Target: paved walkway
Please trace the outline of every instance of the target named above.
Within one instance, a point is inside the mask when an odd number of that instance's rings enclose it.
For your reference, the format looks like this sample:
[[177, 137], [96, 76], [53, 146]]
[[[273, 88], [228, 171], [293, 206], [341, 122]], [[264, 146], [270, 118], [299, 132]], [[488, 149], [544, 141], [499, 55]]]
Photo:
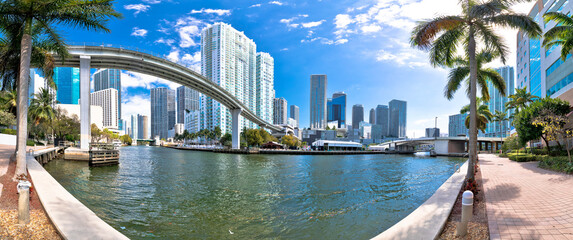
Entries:
[[482, 171], [482, 180], [484, 185], [490, 234], [491, 240], [501, 239], [573, 239], [573, 176], [537, 168], [537, 162], [518, 163], [505, 158], [500, 158], [491, 154], [479, 154], [480, 164]]

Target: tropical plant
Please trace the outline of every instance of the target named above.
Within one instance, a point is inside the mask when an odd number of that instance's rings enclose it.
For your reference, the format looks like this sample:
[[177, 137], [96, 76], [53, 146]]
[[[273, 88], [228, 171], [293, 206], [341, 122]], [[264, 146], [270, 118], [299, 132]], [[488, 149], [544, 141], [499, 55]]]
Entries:
[[129, 135], [125, 134], [126, 135], [122, 135], [120, 138], [120, 140], [121, 140], [123, 144], [130, 145], [131, 145], [133, 140], [132, 139]]
[[225, 133], [220, 139], [220, 141], [221, 145], [229, 147], [232, 145], [232, 135], [229, 133]]
[[566, 60], [568, 55], [572, 53], [573, 47], [573, 18], [564, 13], [556, 12], [548, 12], [543, 15], [544, 21], [546, 24], [550, 21], [556, 22], [556, 26], [547, 31], [544, 35], [543, 45], [545, 49], [549, 49], [555, 46], [561, 46], [561, 58], [564, 62]]
[[[484, 100], [481, 98], [477, 98], [476, 103], [477, 101], [477, 128], [483, 132], [484, 134], [487, 127], [487, 124], [493, 119], [493, 115], [490, 111], [488, 105], [484, 104]], [[461, 114], [465, 114], [469, 112], [470, 110], [470, 105], [465, 105], [460, 111]], [[471, 113], [466, 117], [465, 124], [467, 129], [468, 128], [470, 127], [470, 120], [472, 116]]]
[[17, 99], [17, 93], [14, 89], [14, 91], [2, 91], [0, 94], [0, 108], [4, 109], [13, 114], [16, 115], [16, 109], [17, 103], [16, 105]]
[[531, 103], [539, 99], [539, 97], [531, 94], [530, 92], [527, 92], [526, 87], [522, 88], [519, 88], [515, 89], [515, 94], [508, 96], [509, 100], [506, 104], [506, 108], [509, 109], [515, 109], [515, 113], [517, 114], [518, 112], [526, 107]]
[[18, 81], [18, 99], [17, 103], [18, 107], [18, 119], [17, 152], [16, 156], [17, 164], [15, 175], [16, 178], [22, 178], [26, 176], [26, 170], [25, 147], [27, 135], [27, 117], [28, 113], [27, 96], [29, 85], [30, 65], [32, 58], [33, 36], [35, 31], [40, 30], [45, 33], [45, 37], [55, 42], [61, 43], [60, 46], [65, 46], [64, 41], [54, 26], [80, 27], [89, 30], [102, 30], [109, 33], [109, 29], [105, 25], [110, 18], [115, 17], [121, 17], [120, 13], [116, 12], [113, 8], [112, 0], [87, 0], [83, 1], [65, 0], [5, 0], [0, 3], [0, 27], [3, 33], [19, 31], [19, 35], [13, 41], [20, 41], [20, 57]]
[[[477, 69], [477, 86], [481, 93], [481, 96], [484, 101], [489, 101], [490, 97], [489, 95], [488, 82], [491, 82], [495, 88], [499, 91], [502, 96], [505, 96], [506, 90], [505, 81], [498, 72], [491, 68], [486, 68], [484, 65], [492, 61], [500, 55], [493, 51], [487, 50], [483, 50], [476, 55]], [[450, 71], [448, 77], [448, 82], [444, 89], [444, 96], [449, 100], [453, 99], [455, 93], [461, 86], [463, 81], [465, 82], [467, 95], [470, 96], [470, 83], [469, 79], [470, 67], [469, 59], [466, 57], [460, 57], [458, 56], [451, 61], [453, 61], [451, 67], [453, 67]]]
[[[547, 141], [555, 141], [559, 144], [560, 139], [567, 139], [573, 137], [573, 129], [566, 127], [569, 123], [569, 119], [563, 115], [558, 115], [543, 108], [541, 115], [535, 118], [532, 124], [543, 128], [542, 132], [545, 137]], [[571, 148], [570, 141], [565, 140], [569, 163], [571, 163]]]
[[[525, 32], [532, 37], [540, 36], [541, 29], [535, 21], [525, 14], [516, 14], [509, 9], [513, 4], [527, 0], [489, 0], [484, 2], [472, 0], [461, 0], [462, 15], [442, 16], [421, 22], [412, 30], [411, 44], [421, 49], [430, 51], [430, 63], [434, 66], [452, 66], [458, 47], [463, 46], [469, 65], [469, 81], [470, 115], [477, 116], [477, 97], [478, 65], [476, 58], [476, 51], [478, 43], [484, 46], [484, 49], [490, 49], [501, 58], [504, 64], [508, 55], [508, 48], [503, 39], [493, 30], [494, 26], [517, 28]], [[477, 157], [477, 118], [470, 118], [469, 166], [466, 177], [468, 182], [474, 179], [474, 167]]]
[[54, 96], [49, 90], [44, 88], [40, 88], [39, 92], [33, 95], [29, 109], [29, 113], [35, 125], [38, 125], [42, 121], [50, 121], [54, 118], [55, 112], [52, 105], [55, 101]]
[[500, 110], [495, 110], [495, 112], [493, 115], [492, 121], [495, 122], [499, 123], [500, 127], [500, 133], [501, 131], [500, 138], [503, 139], [503, 136], [505, 132], [506, 134], [505, 128], [506, 124], [504, 122], [509, 120], [509, 119], [506, 112], [498, 111]]
[[281, 143], [286, 145], [290, 148], [294, 148], [300, 146], [301, 143], [300, 142], [297, 138], [289, 134], [287, 134], [281, 138]]
[[15, 117], [12, 113], [1, 110], [0, 111], [0, 126], [4, 126], [6, 127], [10, 126], [15, 125], [16, 121]]
[[104, 136], [103, 137], [103, 132], [99, 129], [95, 123], [92, 123], [91, 126], [91, 141], [96, 143], [101, 141]]

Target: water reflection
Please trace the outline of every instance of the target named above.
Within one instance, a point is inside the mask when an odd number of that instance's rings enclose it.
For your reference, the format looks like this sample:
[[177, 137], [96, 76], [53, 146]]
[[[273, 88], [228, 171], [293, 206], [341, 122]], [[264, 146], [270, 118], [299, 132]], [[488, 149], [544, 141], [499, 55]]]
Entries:
[[86, 163], [54, 161], [46, 165], [46, 169], [70, 192], [108, 223], [131, 238], [159, 239], [222, 238], [259, 239], [263, 238], [364, 239], [372, 237], [399, 221], [427, 199], [454, 171], [453, 166], [463, 159], [433, 158], [418, 158], [400, 155], [291, 156], [265, 155], [238, 155], [185, 151], [155, 147], [122, 147], [119, 167], [89, 168]]

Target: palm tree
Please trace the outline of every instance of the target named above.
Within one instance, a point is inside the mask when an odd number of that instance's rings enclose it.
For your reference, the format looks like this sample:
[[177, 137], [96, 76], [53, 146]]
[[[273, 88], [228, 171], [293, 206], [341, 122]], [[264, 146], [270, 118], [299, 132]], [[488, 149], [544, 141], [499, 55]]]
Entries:
[[[487, 127], [487, 124], [493, 119], [493, 115], [490, 111], [483, 98], [478, 98], [476, 99], [477, 107], [477, 128], [483, 132], [484, 134]], [[464, 114], [470, 112], [470, 105], [465, 105], [460, 111], [461, 114]], [[465, 123], [467, 129], [468, 127], [469, 130], [471, 118], [471, 112], [466, 118]]]
[[573, 47], [573, 18], [565, 14], [558, 12], [546, 12], [543, 16], [545, 23], [554, 20], [557, 24], [556, 26], [549, 30], [544, 34], [543, 46], [548, 49], [554, 46], [561, 46], [561, 58], [564, 62], [568, 55], [572, 53]]
[[52, 105], [54, 102], [54, 96], [49, 90], [44, 88], [40, 88], [39, 92], [35, 94], [33, 99], [31, 101], [29, 114], [33, 119], [35, 125], [38, 125], [42, 121], [51, 121], [55, 115], [55, 111]]
[[500, 136], [500, 140], [503, 141], [503, 136], [505, 132], [506, 134], [505, 128], [506, 124], [504, 122], [509, 120], [509, 117], [508, 117], [506, 112], [495, 110], [495, 114], [493, 114], [493, 121], [496, 122], [500, 123], [500, 132], [501, 132]]
[[[505, 96], [506, 90], [505, 81], [498, 72], [491, 68], [484, 68], [484, 65], [491, 62], [491, 61], [499, 56], [495, 51], [484, 50], [476, 55], [477, 67], [478, 68], [477, 75], [477, 87], [480, 89], [481, 95], [484, 101], [488, 101], [490, 100], [488, 85], [488, 81], [492, 83], [495, 88], [500, 92], [502, 96]], [[452, 68], [448, 76], [448, 82], [444, 89], [444, 96], [450, 101], [453, 97], [455, 92], [460, 88], [462, 81], [465, 81], [467, 86], [466, 91], [469, 96], [470, 86], [469, 80], [470, 66], [468, 58], [457, 57], [453, 59]]]
[[[477, 40], [481, 40], [480, 45], [495, 52], [505, 64], [508, 53], [508, 48], [503, 39], [493, 31], [493, 27], [497, 26], [515, 28], [519, 29], [534, 37], [539, 36], [541, 32], [540, 26], [527, 15], [514, 13], [509, 9], [513, 4], [527, 0], [489, 0], [484, 2], [473, 0], [461, 0], [462, 10], [462, 15], [442, 16], [421, 22], [412, 30], [411, 44], [421, 49], [430, 51], [430, 63], [435, 66], [452, 66], [458, 47], [463, 47], [468, 58], [469, 68], [469, 80], [470, 116], [476, 116], [477, 108], [476, 100], [477, 96], [476, 83], [478, 79], [478, 68], [476, 57]], [[469, 146], [470, 154], [468, 171], [466, 177], [469, 182], [474, 180], [474, 167], [477, 157], [477, 118], [470, 118], [470, 141]]]
[[56, 25], [61, 26], [86, 28], [88, 30], [102, 30], [106, 32], [110, 31], [105, 25], [110, 18], [115, 17], [121, 17], [120, 13], [116, 12], [113, 8], [112, 0], [87, 0], [83, 1], [63, 0], [5, 0], [0, 3], [0, 28], [5, 32], [14, 32], [15, 29], [19, 30], [21, 38], [15, 40], [20, 42], [20, 57], [18, 81], [18, 116], [17, 153], [16, 155], [17, 165], [15, 173], [15, 177], [20, 178], [26, 176], [26, 168], [25, 149], [27, 133], [27, 123], [28, 107], [27, 103], [28, 83], [31, 61], [33, 57], [32, 51], [35, 26], [38, 25], [46, 33], [45, 37], [61, 44], [59, 45], [65, 46], [64, 41], [55, 28]]
[[2, 91], [0, 95], [0, 103], [4, 109], [13, 114], [16, 115], [16, 111], [15, 113], [16, 107], [17, 95], [17, 91], [13, 90], [14, 91]]
[[510, 95], [508, 98], [510, 99], [506, 104], [506, 108], [509, 109], [515, 109], [516, 113], [525, 108], [528, 104], [533, 102], [540, 98], [539, 97], [531, 94], [530, 92], [527, 92], [526, 87], [522, 88], [517, 88], [515, 94]]

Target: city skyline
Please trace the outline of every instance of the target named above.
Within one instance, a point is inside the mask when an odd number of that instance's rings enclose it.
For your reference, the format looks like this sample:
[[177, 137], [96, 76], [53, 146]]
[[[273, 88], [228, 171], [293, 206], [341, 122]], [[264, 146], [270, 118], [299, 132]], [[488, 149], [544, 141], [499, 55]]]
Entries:
[[[379, 96], [389, 99], [405, 99], [409, 104], [407, 135], [423, 136], [426, 127], [433, 127], [434, 119], [438, 116], [438, 128], [447, 129], [449, 117], [469, 101], [463, 93], [457, 93], [452, 101], [446, 100], [442, 94], [447, 75], [445, 69], [434, 69], [429, 66], [426, 53], [410, 48], [409, 44], [409, 31], [416, 21], [440, 14], [458, 13], [460, 9], [457, 0], [447, 0], [436, 4], [430, 0], [399, 2], [390, 4], [367, 1], [339, 1], [334, 4], [329, 0], [304, 4], [297, 4], [291, 1], [280, 1], [281, 5], [268, 3], [254, 3], [250, 1], [219, 2], [187, 1], [183, 3], [164, 1], [143, 2], [139, 1], [127, 1], [116, 5], [116, 9], [124, 14], [125, 18], [119, 21], [109, 22], [112, 33], [105, 35], [83, 31], [71, 31], [67, 41], [75, 42], [91, 41], [146, 49], [199, 71], [200, 53], [200, 33], [203, 28], [216, 22], [225, 22], [242, 31], [275, 58], [275, 93], [301, 108], [300, 127], [309, 127], [308, 76], [317, 73], [329, 74], [329, 88], [327, 95], [340, 91], [348, 93], [347, 106], [362, 103], [365, 109], [375, 108], [381, 100]], [[155, 87], [167, 87], [175, 90], [179, 85], [134, 72], [122, 71], [122, 105], [122, 119], [128, 119], [130, 115], [139, 113], [149, 115], [149, 111], [139, 112], [131, 109], [149, 109], [149, 89]], [[515, 31], [505, 31], [504, 35], [512, 52], [507, 65], [515, 65]], [[534, 3], [518, 4], [514, 10], [518, 12], [528, 12]], [[363, 21], [357, 21], [358, 17], [365, 17]], [[346, 119], [352, 118], [349, 110]], [[451, 106], [446, 109], [439, 107], [445, 105]], [[150, 18], [158, 20], [141, 21]], [[386, 14], [390, 16], [382, 18]]]

